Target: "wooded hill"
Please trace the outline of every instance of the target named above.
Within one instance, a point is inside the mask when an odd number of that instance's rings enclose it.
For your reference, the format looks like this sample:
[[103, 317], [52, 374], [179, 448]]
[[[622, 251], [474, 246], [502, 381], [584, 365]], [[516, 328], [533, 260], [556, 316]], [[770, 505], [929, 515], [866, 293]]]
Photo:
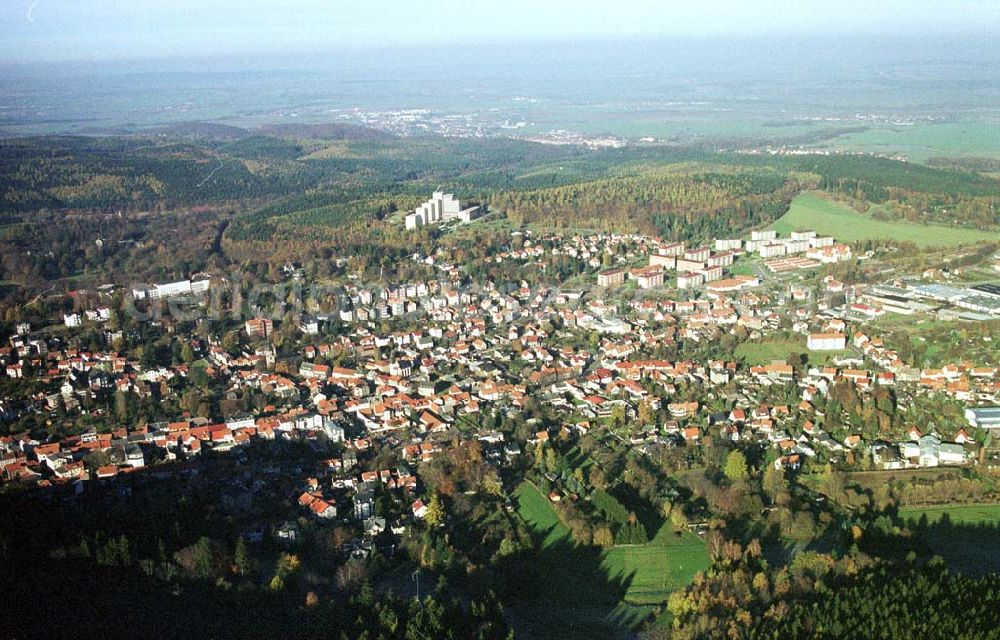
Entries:
[[1000, 182], [972, 171], [931, 167], [865, 156], [754, 156], [713, 152], [707, 149], [648, 146], [602, 149], [537, 144], [513, 139], [396, 138], [382, 132], [343, 125], [274, 126], [254, 131], [216, 125], [188, 124], [142, 135], [25, 138], [0, 141], [1, 278], [24, 284], [76, 276], [111, 277], [108, 267], [148, 277], [170, 277], [173, 265], [184, 263], [188, 271], [247, 261], [300, 261], [318, 256], [353, 256], [369, 264], [392, 264], [419, 249], [429, 249], [438, 229], [404, 232], [397, 211], [412, 207], [437, 188], [451, 190], [464, 201], [484, 203], [515, 227], [527, 224], [548, 228], [638, 231], [676, 240], [703, 241], [716, 236], [734, 236], [779, 218], [800, 190], [818, 188], [835, 193], [862, 211], [872, 203], [890, 202], [877, 213], [913, 221], [931, 220], [986, 229], [1000, 228]]

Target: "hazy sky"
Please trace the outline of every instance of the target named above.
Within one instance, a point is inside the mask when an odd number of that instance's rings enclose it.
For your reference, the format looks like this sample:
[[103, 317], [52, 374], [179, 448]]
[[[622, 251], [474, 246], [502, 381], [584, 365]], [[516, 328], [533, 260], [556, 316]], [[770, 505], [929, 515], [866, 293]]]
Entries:
[[326, 50], [340, 48], [379, 48], [483, 41], [493, 43], [595, 37], [764, 36], [851, 34], [879, 35], [949, 33], [1000, 34], [1000, 0], [548, 0], [0, 0], [0, 62], [18, 62], [182, 57]]

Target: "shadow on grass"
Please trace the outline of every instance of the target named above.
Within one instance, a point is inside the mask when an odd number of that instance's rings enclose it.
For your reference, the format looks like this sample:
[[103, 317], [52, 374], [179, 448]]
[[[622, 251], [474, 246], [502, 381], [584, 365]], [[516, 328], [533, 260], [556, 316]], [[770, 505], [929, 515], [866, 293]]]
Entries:
[[951, 570], [973, 576], [979, 576], [1000, 570], [1000, 523], [960, 523], [952, 521], [949, 515], [946, 511], [937, 520], [930, 522], [925, 513], [917, 520], [905, 520], [906, 525], [918, 540], [927, 547], [926, 553], [941, 556]]
[[632, 487], [624, 483], [619, 483], [610, 492], [630, 511], [636, 514], [637, 518], [646, 530], [651, 540], [661, 528], [665, 521], [660, 510], [643, 497]]
[[[536, 638], [618, 638], [628, 636], [634, 627], [649, 614], [645, 607], [640, 613], [622, 602], [635, 574], [611, 576], [602, 565], [604, 551], [597, 547], [575, 543], [561, 522], [546, 526], [528, 521], [535, 549], [518, 560], [531, 564], [531, 578], [511, 609], [511, 616], [519, 637]], [[524, 490], [535, 492], [534, 501], [546, 500], [532, 485]], [[540, 502], [532, 508], [540, 509]], [[545, 501], [544, 507], [552, 509]]]

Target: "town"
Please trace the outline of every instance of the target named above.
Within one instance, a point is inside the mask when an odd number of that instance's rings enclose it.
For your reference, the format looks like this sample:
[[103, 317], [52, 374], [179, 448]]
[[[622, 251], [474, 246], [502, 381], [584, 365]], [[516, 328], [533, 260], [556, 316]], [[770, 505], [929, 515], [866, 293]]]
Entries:
[[981, 0], [928, 3], [623, 2], [380, 3], [154, 2], [24, 2], [0, 3], [4, 28], [0, 110], [0, 554], [5, 594], [0, 640], [93, 636], [110, 639], [565, 640], [1000, 640], [1000, 67], [1000, 12]]
[[[512, 470], [537, 465], [548, 442], [590, 440], [649, 456], [671, 449], [699, 458], [707, 440], [759, 447], [772, 467], [793, 472], [833, 468], [896, 470], [945, 466], [996, 465], [997, 450], [988, 446], [1000, 433], [1000, 379], [996, 363], [956, 362], [923, 369], [903, 359], [885, 334], [864, 324], [887, 314], [934, 314], [981, 322], [1000, 313], [1000, 291], [992, 284], [963, 289], [914, 277], [871, 286], [850, 286], [830, 275], [809, 282], [798, 274], [856, 259], [849, 246], [804, 230], [779, 239], [774, 231], [755, 231], [746, 239], [719, 239], [701, 248], [634, 234], [561, 235], [515, 231], [508, 250], [485, 258], [494, 264], [570, 260], [587, 276], [572, 287], [528, 283], [507, 291], [472, 282], [444, 251], [412, 260], [434, 266], [439, 278], [384, 286], [349, 285], [341, 289], [337, 309], [281, 320], [260, 316], [224, 333], [184, 332], [183, 325], [157, 320], [174, 346], [165, 358], [134, 358], [96, 345], [120, 343], [125, 322], [111, 307], [130, 291], [112, 286], [72, 294], [74, 310], [44, 327], [22, 322], [1, 355], [4, 375], [53, 391], [2, 399], [5, 419], [30, 414], [94, 427], [45, 441], [24, 432], [0, 438], [2, 480], [68, 496], [127, 489], [168, 476], [196, 483], [204, 456], [230, 456], [246, 469], [215, 485], [235, 513], [253, 514], [255, 501], [277, 498], [286, 502], [285, 518], [248, 521], [247, 535], [294, 539], [297, 516], [345, 527], [344, 548], [364, 552], [387, 529], [398, 536], [424, 518], [437, 499], [417, 470], [439, 456], [471, 447], [484, 462], [486, 478], [501, 487]], [[297, 465], [278, 496], [268, 478], [291, 470], [273, 465], [247, 467], [250, 453], [274, 442], [300, 443], [315, 453], [313, 465]], [[204, 296], [219, 283], [202, 274], [199, 279], [130, 290], [135, 301]], [[899, 418], [935, 397], [957, 403], [967, 418], [914, 423]], [[472, 220], [449, 195], [435, 194], [417, 225], [457, 216]], [[795, 357], [733, 357], [741, 351], [774, 342], [790, 345]], [[576, 489], [550, 473], [548, 497], [555, 502]], [[217, 410], [199, 399], [209, 387], [226, 390]], [[129, 420], [139, 405], [155, 407], [156, 419]]]

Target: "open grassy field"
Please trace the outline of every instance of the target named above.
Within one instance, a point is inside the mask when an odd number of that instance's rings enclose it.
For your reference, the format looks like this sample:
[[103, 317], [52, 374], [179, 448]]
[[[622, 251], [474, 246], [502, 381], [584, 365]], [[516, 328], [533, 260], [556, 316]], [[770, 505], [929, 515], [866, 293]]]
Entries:
[[848, 243], [876, 239], [889, 239], [901, 242], [908, 241], [921, 247], [968, 244], [983, 241], [996, 241], [996, 234], [988, 231], [940, 225], [929, 225], [877, 220], [858, 212], [849, 206], [831, 199], [820, 193], [808, 192], [800, 195], [794, 199], [788, 212], [770, 226], [784, 236], [795, 230], [814, 230], [823, 235], [830, 235], [839, 241]]
[[930, 157], [939, 156], [955, 157], [972, 156], [992, 158], [1000, 157], [1000, 129], [995, 122], [976, 120], [908, 125], [881, 125], [871, 126], [863, 130], [844, 134], [836, 139], [815, 145], [819, 147], [850, 151], [858, 151], [907, 156], [911, 161], [924, 162]]
[[870, 324], [885, 332], [905, 332], [914, 344], [921, 344], [925, 349], [922, 366], [941, 366], [948, 363], [962, 360], [987, 364], [996, 364], [1000, 353], [996, 345], [1000, 342], [1000, 322], [995, 320], [983, 323], [956, 320], [952, 321], [945, 321], [914, 316], [888, 316]]
[[665, 525], [649, 544], [617, 547], [606, 551], [602, 565], [612, 577], [632, 576], [625, 597], [627, 604], [642, 605], [655, 605], [665, 602], [670, 593], [688, 584], [698, 572], [708, 568], [709, 558], [705, 544], [698, 536], [686, 531], [679, 536], [674, 533], [669, 525]]
[[901, 509], [900, 517], [920, 535], [934, 553], [941, 556], [952, 570], [975, 575], [1000, 570], [1000, 504], [988, 505], [955, 505]]
[[524, 483], [517, 489], [518, 512], [540, 538], [541, 551], [536, 573], [536, 605], [514, 607], [514, 615], [533, 636], [552, 638], [611, 638], [628, 637], [630, 631], [647, 618], [656, 606], [664, 603], [671, 592], [689, 582], [696, 572], [706, 569], [710, 560], [701, 538], [686, 532], [678, 537], [665, 526], [649, 544], [614, 548], [606, 551], [574, 544], [567, 529], [561, 524], [547, 499], [531, 483]]
[[786, 360], [790, 354], [806, 354], [811, 364], [824, 364], [837, 357], [854, 356], [858, 355], [849, 350], [812, 352], [807, 349], [804, 335], [801, 339], [777, 338], [756, 342], [744, 342], [738, 346], [735, 353], [736, 357], [752, 365], [760, 365], [767, 364], [775, 360]]
[[731, 275], [737, 275], [754, 276], [756, 273], [750, 260], [746, 259], [741, 259], [732, 266], [729, 271]]
[[767, 364], [774, 360], [784, 360], [792, 353], [802, 353], [806, 351], [805, 341], [797, 341], [786, 339], [775, 339], [761, 342], [745, 342], [739, 345], [735, 353], [736, 357], [744, 360], [748, 363], [754, 365]]
[[907, 521], [918, 521], [921, 517], [926, 515], [927, 521], [932, 524], [939, 522], [945, 515], [953, 524], [971, 524], [994, 523], [1000, 524], [1000, 503], [991, 505], [953, 505], [913, 508], [905, 508], [900, 510], [900, 517]]

